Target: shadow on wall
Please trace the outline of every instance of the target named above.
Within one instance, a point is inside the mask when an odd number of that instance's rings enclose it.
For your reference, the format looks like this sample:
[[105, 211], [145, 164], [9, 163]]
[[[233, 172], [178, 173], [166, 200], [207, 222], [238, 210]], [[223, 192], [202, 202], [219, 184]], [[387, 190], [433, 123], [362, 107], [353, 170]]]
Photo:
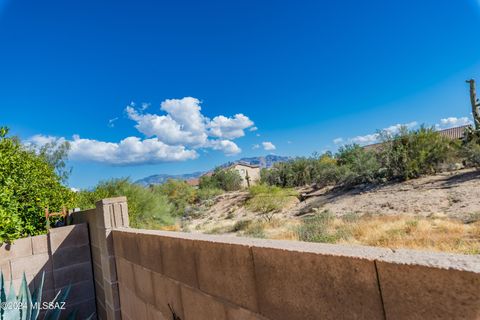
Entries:
[[49, 234], [15, 240], [13, 244], [3, 244], [0, 248], [0, 267], [8, 284], [10, 277], [13, 281], [15, 290], [18, 294], [24, 271], [31, 291], [40, 285], [42, 275], [45, 271], [45, 277], [42, 298], [43, 302], [52, 302], [57, 292], [71, 285], [71, 289], [66, 302], [66, 310], [62, 311], [62, 318], [66, 316], [73, 310], [77, 310], [79, 319], [86, 318], [96, 311], [91, 255], [89, 242], [88, 229], [86, 223], [58, 228], [50, 229]]

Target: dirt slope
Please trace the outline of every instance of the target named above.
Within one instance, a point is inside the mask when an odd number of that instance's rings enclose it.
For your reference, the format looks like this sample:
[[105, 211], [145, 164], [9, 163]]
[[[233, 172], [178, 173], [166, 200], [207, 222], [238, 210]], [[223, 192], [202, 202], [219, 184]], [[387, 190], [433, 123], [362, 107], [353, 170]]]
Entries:
[[[283, 209], [282, 212], [276, 214], [277, 218], [297, 219], [318, 210], [328, 210], [338, 216], [354, 213], [359, 215], [370, 214], [395, 215], [399, 214], [447, 217], [456, 218], [467, 221], [480, 218], [480, 172], [472, 169], [454, 171], [398, 183], [394, 183], [373, 187], [363, 186], [350, 190], [331, 190], [326, 188], [321, 190], [298, 190], [305, 195], [305, 201], [294, 201]], [[252, 212], [245, 208], [245, 203], [248, 198], [248, 191], [237, 191], [221, 195], [201, 206], [199, 216], [185, 223], [189, 232], [205, 232], [222, 233], [231, 229], [236, 222], [242, 220], [251, 220], [259, 217], [257, 213]]]
[[410, 214], [426, 216], [434, 214], [463, 219], [470, 219], [472, 215], [480, 214], [480, 172], [469, 169], [435, 175], [398, 183], [393, 183], [377, 187], [359, 187], [350, 191], [334, 190], [330, 191], [322, 190], [310, 194], [308, 198], [297, 206], [293, 214], [300, 215], [306, 214], [314, 208], [319, 208], [323, 210], [328, 210], [338, 215], [350, 213], [365, 214], [369, 213], [392, 214]]

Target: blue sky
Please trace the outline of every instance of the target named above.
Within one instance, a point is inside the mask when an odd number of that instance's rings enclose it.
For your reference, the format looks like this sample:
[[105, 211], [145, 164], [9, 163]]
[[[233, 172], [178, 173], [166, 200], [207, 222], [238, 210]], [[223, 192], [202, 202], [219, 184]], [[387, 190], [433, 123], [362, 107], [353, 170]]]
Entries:
[[480, 78], [480, 5], [477, 0], [332, 1], [53, 1], [0, 0], [0, 125], [7, 125], [23, 139], [38, 143], [52, 139], [73, 141], [72, 159], [73, 173], [69, 182], [72, 187], [89, 187], [101, 179], [125, 176], [135, 179], [158, 173], [182, 173], [209, 169], [221, 163], [243, 157], [273, 153], [281, 155], [308, 155], [315, 151], [335, 150], [340, 143], [373, 141], [375, 130], [402, 124], [413, 125], [423, 123], [445, 127], [465, 123], [469, 113], [467, 78]]

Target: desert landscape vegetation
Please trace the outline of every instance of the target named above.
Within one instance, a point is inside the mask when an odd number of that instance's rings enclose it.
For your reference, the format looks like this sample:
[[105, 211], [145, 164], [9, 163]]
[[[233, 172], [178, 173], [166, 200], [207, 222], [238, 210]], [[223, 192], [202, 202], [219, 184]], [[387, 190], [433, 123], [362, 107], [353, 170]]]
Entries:
[[91, 207], [98, 198], [127, 194], [131, 208], [133, 224], [138, 227], [212, 234], [233, 234], [250, 237], [296, 240], [314, 242], [359, 244], [394, 248], [410, 248], [473, 254], [480, 254], [480, 171], [480, 149], [477, 134], [473, 127], [466, 127], [462, 140], [443, 135], [434, 128], [422, 127], [417, 129], [402, 128], [398, 133], [378, 132], [382, 142], [374, 148], [366, 148], [355, 144], [342, 146], [338, 152], [296, 158], [275, 163], [269, 168], [262, 169], [260, 182], [247, 188], [242, 187], [242, 178], [235, 170], [220, 167], [210, 174], [201, 176], [198, 187], [189, 185], [186, 181], [170, 179], [161, 184], [144, 187], [134, 184], [127, 179], [102, 182], [94, 190], [78, 192], [77, 203], [83, 209]]
[[0, 320], [39, 319], [305, 320], [310, 319], [480, 319], [480, 104], [475, 81], [480, 77], [479, 0], [449, 1], [100, 1], [0, 1], [0, 169]]
[[[2, 154], [2, 171], [9, 174], [2, 177], [4, 185], [11, 186], [2, 193], [3, 206], [1, 212], [3, 220], [1, 236], [3, 241], [11, 241], [22, 236], [42, 233], [45, 228], [42, 216], [43, 209], [59, 210], [63, 207], [91, 209], [99, 199], [127, 195], [131, 225], [138, 228], [172, 230], [195, 233], [230, 234], [249, 237], [296, 240], [314, 242], [359, 244], [394, 248], [411, 248], [472, 254], [480, 254], [480, 135], [473, 126], [465, 126], [461, 139], [445, 136], [433, 127], [422, 126], [417, 129], [401, 128], [397, 133], [377, 132], [381, 142], [373, 147], [365, 147], [355, 144], [344, 145], [335, 153], [315, 154], [309, 157], [284, 158], [261, 170], [259, 180], [246, 185], [238, 171], [229, 166], [221, 166], [199, 178], [196, 186], [181, 179], [168, 179], [159, 184], [142, 185], [125, 178], [102, 181], [92, 189], [74, 192], [61, 184], [70, 175], [66, 163], [69, 144], [50, 143], [38, 150], [22, 143], [17, 137], [8, 137], [8, 128], [3, 128], [0, 143]], [[49, 188], [34, 188], [41, 183]]]

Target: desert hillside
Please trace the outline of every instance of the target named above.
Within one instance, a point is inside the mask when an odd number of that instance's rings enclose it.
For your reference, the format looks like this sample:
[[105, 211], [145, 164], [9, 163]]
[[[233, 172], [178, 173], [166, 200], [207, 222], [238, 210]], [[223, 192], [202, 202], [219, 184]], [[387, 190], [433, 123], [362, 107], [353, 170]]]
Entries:
[[312, 192], [306, 196], [306, 200], [298, 205], [292, 213], [296, 216], [311, 212], [312, 208], [319, 208], [331, 211], [336, 215], [341, 215], [350, 213], [367, 214], [386, 214], [390, 215], [401, 214], [429, 216], [433, 214], [466, 220], [472, 219], [472, 215], [480, 213], [480, 172], [470, 169], [454, 171], [420, 178], [398, 183], [392, 183], [376, 187], [361, 186], [348, 191], [322, 190]]
[[[361, 186], [348, 190], [326, 188], [318, 190], [311, 188], [296, 189], [298, 196], [288, 198], [277, 212], [266, 215], [250, 209], [248, 202], [252, 195], [247, 191], [240, 191], [225, 193], [201, 204], [182, 226], [183, 231], [210, 233], [235, 233], [239, 235], [325, 242], [350, 242], [386, 246], [427, 247], [434, 250], [448, 235], [453, 237], [448, 242], [456, 243], [453, 248], [442, 247], [441, 250], [477, 253], [480, 248], [480, 204], [480, 172], [472, 169], [465, 169], [406, 181], [375, 186]], [[309, 238], [308, 229], [314, 221], [313, 239]], [[401, 237], [400, 241], [390, 241], [396, 237]], [[307, 226], [307, 234], [300, 229]], [[405, 242], [405, 237], [415, 238]], [[365, 234], [363, 238], [356, 233]], [[318, 238], [318, 233], [325, 234]], [[362, 231], [358, 228], [369, 228]]]

